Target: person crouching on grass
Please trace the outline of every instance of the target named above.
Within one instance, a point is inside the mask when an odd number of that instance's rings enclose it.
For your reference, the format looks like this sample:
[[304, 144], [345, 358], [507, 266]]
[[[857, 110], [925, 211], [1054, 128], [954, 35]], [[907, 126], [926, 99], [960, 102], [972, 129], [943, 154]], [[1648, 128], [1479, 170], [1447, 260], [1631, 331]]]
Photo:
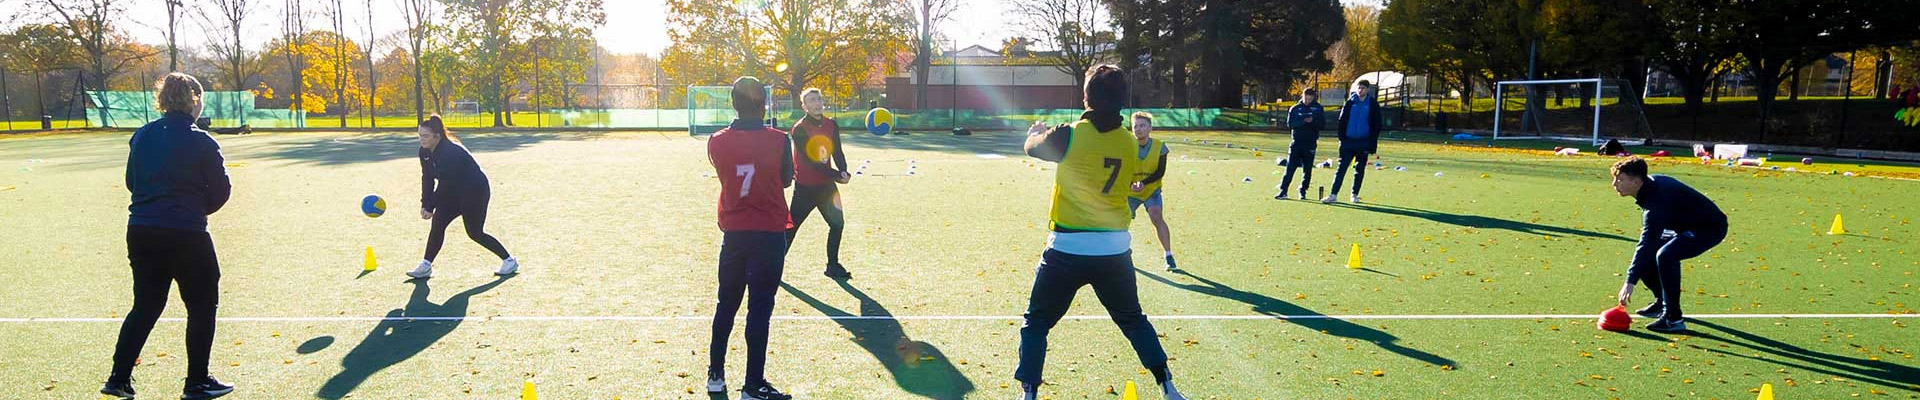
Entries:
[[1660, 175], [1648, 175], [1648, 163], [1639, 157], [1629, 157], [1614, 164], [1611, 169], [1613, 187], [1621, 197], [1631, 196], [1644, 211], [1644, 225], [1623, 286], [1617, 296], [1622, 307], [1628, 305], [1636, 282], [1644, 282], [1653, 293], [1654, 301], [1635, 313], [1657, 320], [1646, 326], [1648, 330], [1664, 333], [1685, 332], [1684, 319], [1680, 306], [1682, 261], [1699, 256], [1722, 242], [1728, 231], [1728, 219], [1713, 201], [1694, 189], [1671, 177]]

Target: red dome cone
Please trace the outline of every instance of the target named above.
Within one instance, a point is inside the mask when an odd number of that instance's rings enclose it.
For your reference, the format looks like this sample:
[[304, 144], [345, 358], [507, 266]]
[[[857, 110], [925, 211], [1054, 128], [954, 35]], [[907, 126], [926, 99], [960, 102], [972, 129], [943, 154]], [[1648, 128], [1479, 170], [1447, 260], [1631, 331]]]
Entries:
[[1616, 306], [1603, 312], [1597, 322], [1597, 327], [1602, 330], [1617, 332], [1625, 332], [1631, 329], [1632, 320], [1628, 312], [1621, 306]]

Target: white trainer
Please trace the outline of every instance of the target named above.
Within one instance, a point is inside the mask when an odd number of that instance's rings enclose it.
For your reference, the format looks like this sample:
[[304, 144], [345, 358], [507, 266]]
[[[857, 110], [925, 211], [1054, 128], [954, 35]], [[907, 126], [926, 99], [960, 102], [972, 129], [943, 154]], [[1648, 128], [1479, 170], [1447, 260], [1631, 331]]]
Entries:
[[516, 257], [511, 256], [504, 260], [499, 270], [494, 275], [503, 276], [516, 274], [519, 267], [519, 264]]
[[1038, 400], [1037, 388], [1028, 385], [1024, 383], [1022, 383], [1017, 386], [1020, 391], [1020, 396], [1016, 399], [1023, 400]]
[[430, 261], [422, 260], [416, 268], [406, 273], [407, 276], [418, 279], [424, 279], [432, 277], [432, 262]]
[[706, 389], [708, 393], [723, 393], [727, 392], [725, 380], [723, 378], [713, 377], [707, 380]]
[[1163, 395], [1166, 400], [1186, 400], [1186, 398], [1178, 391], [1170, 380], [1162, 383], [1162, 389]]

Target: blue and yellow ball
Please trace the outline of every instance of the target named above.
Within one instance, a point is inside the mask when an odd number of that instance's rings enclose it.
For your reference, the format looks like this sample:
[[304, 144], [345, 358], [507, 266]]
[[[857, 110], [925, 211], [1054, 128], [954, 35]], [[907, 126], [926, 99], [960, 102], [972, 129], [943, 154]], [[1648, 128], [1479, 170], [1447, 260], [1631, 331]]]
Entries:
[[866, 115], [866, 125], [868, 132], [877, 135], [885, 135], [890, 133], [892, 128], [895, 124], [895, 116], [891, 111], [885, 108], [874, 108]]
[[382, 216], [386, 210], [387, 206], [383, 198], [377, 195], [369, 194], [363, 198], [362, 205], [362, 210], [365, 215], [371, 218], [376, 218]]

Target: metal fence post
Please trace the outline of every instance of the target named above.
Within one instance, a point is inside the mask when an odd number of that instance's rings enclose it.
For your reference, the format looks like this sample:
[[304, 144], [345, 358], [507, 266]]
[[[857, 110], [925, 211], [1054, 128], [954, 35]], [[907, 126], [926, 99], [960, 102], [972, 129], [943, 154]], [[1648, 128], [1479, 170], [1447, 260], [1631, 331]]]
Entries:
[[6, 77], [7, 75], [5, 69], [0, 69], [0, 115], [4, 115], [5, 122], [7, 126], [5, 130], [12, 130], [12, 111], [10, 101], [10, 93]]

